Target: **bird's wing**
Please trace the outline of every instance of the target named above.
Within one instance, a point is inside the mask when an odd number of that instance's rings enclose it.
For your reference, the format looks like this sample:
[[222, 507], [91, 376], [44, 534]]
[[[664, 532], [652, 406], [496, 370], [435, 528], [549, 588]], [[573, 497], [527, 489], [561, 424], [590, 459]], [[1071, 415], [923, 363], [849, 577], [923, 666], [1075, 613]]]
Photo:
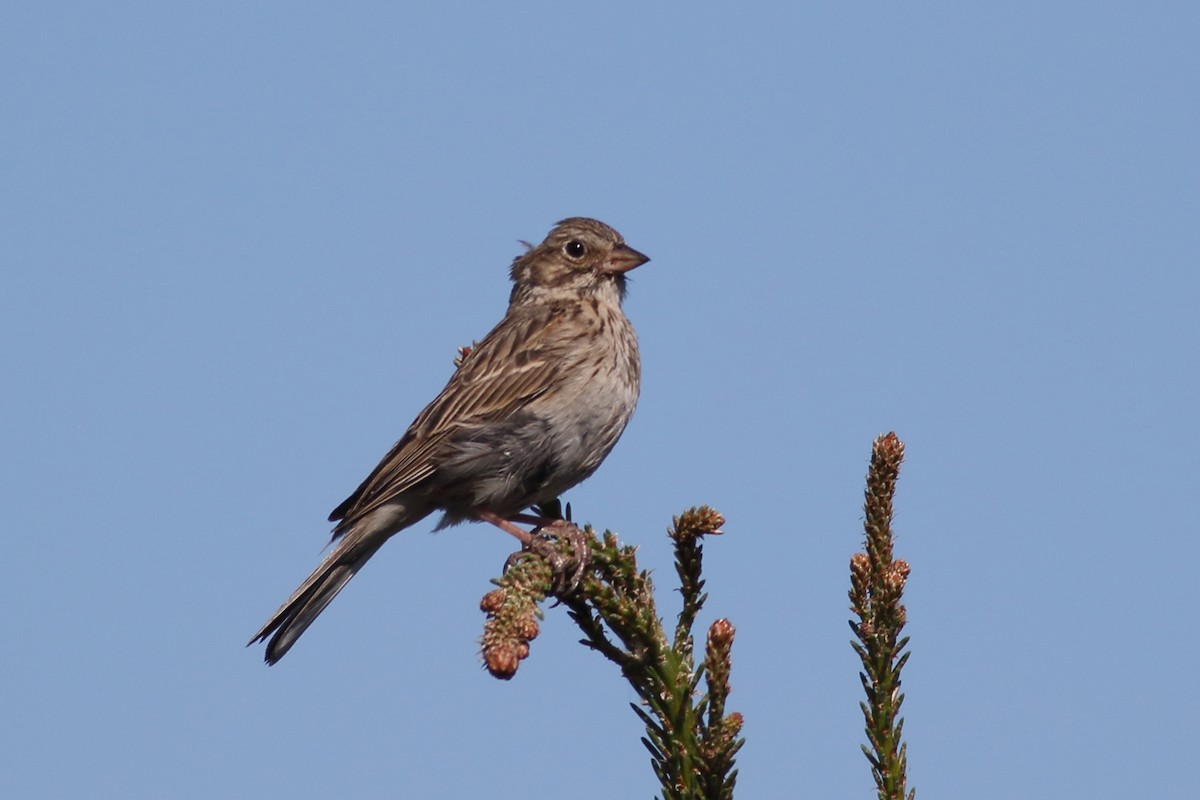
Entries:
[[565, 314], [551, 310], [543, 314], [505, 317], [469, 354], [443, 390], [422, 412], [357, 490], [331, 514], [330, 521], [342, 520], [335, 530], [335, 536], [351, 526], [355, 520], [404, 494], [435, 474], [437, 469], [438, 453], [444, 441], [455, 432], [485, 424], [492, 420], [506, 418], [549, 389], [562, 376]]

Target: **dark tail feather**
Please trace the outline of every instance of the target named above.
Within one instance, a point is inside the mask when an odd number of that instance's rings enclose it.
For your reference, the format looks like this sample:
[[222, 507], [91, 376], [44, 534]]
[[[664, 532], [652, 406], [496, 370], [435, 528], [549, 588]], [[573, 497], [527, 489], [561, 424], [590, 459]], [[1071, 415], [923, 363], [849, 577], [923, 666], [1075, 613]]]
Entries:
[[265, 661], [269, 666], [277, 663], [301, 635], [358, 571], [378, 550], [389, 536], [376, 534], [358, 538], [352, 532], [341, 540], [315, 570], [283, 604], [249, 642], [248, 646], [271, 637], [265, 652]]

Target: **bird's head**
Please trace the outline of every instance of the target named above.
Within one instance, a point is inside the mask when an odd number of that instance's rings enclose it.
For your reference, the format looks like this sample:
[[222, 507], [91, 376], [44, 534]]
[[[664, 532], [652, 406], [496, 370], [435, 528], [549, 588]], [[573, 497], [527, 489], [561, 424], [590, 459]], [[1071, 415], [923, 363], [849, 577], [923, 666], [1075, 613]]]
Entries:
[[546, 299], [584, 294], [601, 294], [614, 293], [618, 302], [624, 295], [627, 272], [649, 261], [648, 257], [628, 246], [617, 231], [598, 220], [580, 217], [572, 217], [559, 222], [542, 242], [514, 260], [511, 270], [513, 284], [512, 301]]

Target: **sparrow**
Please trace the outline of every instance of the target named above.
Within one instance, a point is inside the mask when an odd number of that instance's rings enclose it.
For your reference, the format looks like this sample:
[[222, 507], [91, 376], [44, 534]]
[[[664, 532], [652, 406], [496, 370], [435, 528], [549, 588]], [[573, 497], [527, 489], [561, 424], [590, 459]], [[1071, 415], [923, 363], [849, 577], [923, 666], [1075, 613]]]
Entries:
[[640, 391], [640, 363], [636, 333], [622, 310], [628, 272], [650, 260], [627, 245], [618, 231], [595, 219], [575, 217], [560, 221], [540, 244], [514, 259], [510, 272], [513, 284], [505, 317], [477, 344], [464, 351], [461, 363], [439, 395], [424, 409], [358, 488], [329, 515], [334, 525], [329, 554], [251, 639], [249, 645], [267, 640], [265, 662], [276, 664], [340, 591], [390, 537], [439, 510], [443, 514], [435, 531], [466, 521], [486, 521], [528, 543], [532, 536], [517, 523], [539, 525], [547, 521], [525, 510], [554, 499], [593, 474], [618, 441], [634, 411]]

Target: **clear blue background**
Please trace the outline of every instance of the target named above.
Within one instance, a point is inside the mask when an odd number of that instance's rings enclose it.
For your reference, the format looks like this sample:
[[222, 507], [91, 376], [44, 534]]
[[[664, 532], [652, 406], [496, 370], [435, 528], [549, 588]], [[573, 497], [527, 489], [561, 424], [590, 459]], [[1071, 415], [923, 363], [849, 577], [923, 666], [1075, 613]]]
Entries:
[[873, 436], [894, 429], [909, 446], [898, 499], [898, 553], [912, 562], [906, 716], [912, 782], [922, 798], [1195, 797], [1197, 499], [1200, 317], [1200, 11], [1194, 3], [541, 3], [11, 4], [0, 16], [0, 495], [5, 511], [0, 626], [0, 794], [10, 798], [649, 797], [656, 788], [618, 670], [581, 646], [562, 609], [553, 610], [515, 681], [497, 683], [478, 666], [479, 600], [513, 543], [481, 525], [430, 536], [428, 521], [390, 543], [276, 669], [243, 643], [316, 562], [329, 532], [325, 520], [447, 379], [456, 347], [484, 334], [504, 311], [508, 261], [565, 215], [595, 215], [654, 259], [636, 273], [627, 308], [641, 335], [646, 383], [637, 417], [601, 472], [569, 495], [577, 517], [617, 531], [657, 573], [664, 614], [676, 609], [665, 527], [687, 505], [709, 502], [728, 515], [727, 535], [706, 548], [710, 619], [727, 615], [737, 627], [731, 708], [746, 715], [740, 798], [872, 797], [847, 618], [848, 557], [859, 547], [862, 481]]

